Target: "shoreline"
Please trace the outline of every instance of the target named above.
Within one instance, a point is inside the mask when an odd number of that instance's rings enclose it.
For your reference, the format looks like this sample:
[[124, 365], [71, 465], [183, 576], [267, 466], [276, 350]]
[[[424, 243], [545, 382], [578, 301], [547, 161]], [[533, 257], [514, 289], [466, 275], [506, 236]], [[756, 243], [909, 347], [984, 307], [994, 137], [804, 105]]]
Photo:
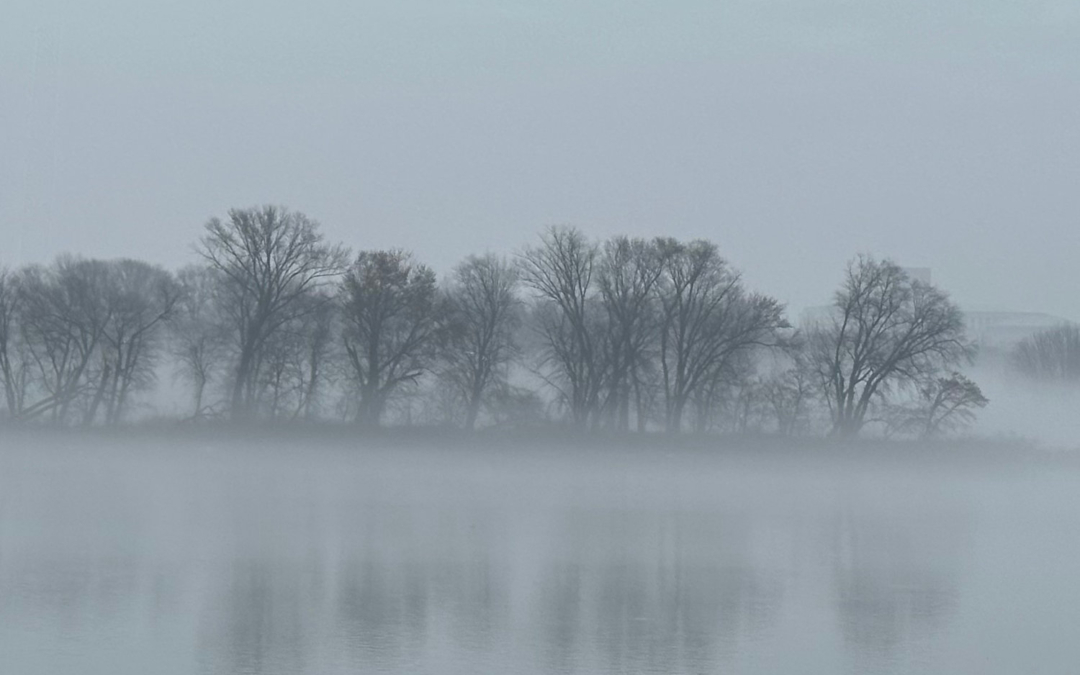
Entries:
[[930, 463], [995, 463], [1080, 465], [1080, 448], [1049, 447], [1031, 439], [967, 437], [922, 440], [866, 438], [841, 440], [825, 437], [788, 437], [746, 434], [669, 435], [663, 432], [583, 432], [566, 428], [466, 430], [434, 427], [363, 428], [350, 423], [235, 424], [231, 422], [192, 424], [156, 421], [115, 428], [97, 427], [0, 426], [0, 448], [41, 441], [76, 442], [80, 445], [151, 443], [158, 449], [209, 444], [220, 450], [235, 444], [235, 449], [303, 454], [313, 442], [323, 449], [351, 452], [418, 450], [449, 453], [478, 452], [511, 455], [516, 451], [597, 457], [642, 456], [668, 456], [740, 458], [789, 458], [801, 460], [867, 460]]

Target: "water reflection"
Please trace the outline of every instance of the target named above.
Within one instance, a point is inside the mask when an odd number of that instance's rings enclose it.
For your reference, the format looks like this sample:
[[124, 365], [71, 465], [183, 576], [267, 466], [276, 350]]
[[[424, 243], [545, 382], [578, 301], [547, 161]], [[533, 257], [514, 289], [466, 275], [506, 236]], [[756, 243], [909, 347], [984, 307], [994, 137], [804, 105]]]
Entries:
[[883, 509], [880, 503], [847, 499], [836, 511], [831, 519], [829, 539], [833, 543], [832, 560], [833, 601], [838, 615], [841, 634], [853, 657], [864, 666], [894, 663], [921, 650], [912, 648], [913, 644], [946, 641], [950, 620], [958, 609], [961, 582], [972, 532], [972, 518], [965, 508], [939, 499], [931, 504], [909, 501], [902, 512]]
[[[373, 506], [352, 512], [350, 532], [342, 536], [340, 554], [298, 559], [283, 554], [233, 558], [226, 569], [209, 571], [220, 586], [205, 598], [204, 670], [245, 673], [312, 672], [329, 649], [342, 666], [397, 672], [423, 668], [425, 655], [447, 650], [460, 659], [501, 654], [516, 640], [549, 672], [690, 672], [719, 667], [744, 641], [768, 629], [781, 611], [785, 581], [775, 562], [755, 554], [755, 522], [744, 514], [683, 511], [660, 512], [603, 508], [558, 510], [531, 532], [521, 524], [468, 510], [453, 512]], [[545, 542], [539, 547], [513, 546], [514, 539]], [[521, 643], [521, 623], [530, 637]]]
[[0, 604], [5, 614], [31, 613], [46, 621], [53, 621], [59, 624], [76, 624], [84, 618], [86, 612], [91, 611], [101, 619], [109, 619], [122, 613], [137, 598], [140, 591], [137, 564], [133, 559], [121, 557], [98, 558], [82, 555], [69, 558], [32, 554], [26, 557], [18, 556], [0, 583]]
[[218, 673], [290, 673], [305, 672], [307, 645], [304, 604], [307, 597], [303, 591], [303, 570], [274, 560], [250, 560], [235, 560], [221, 574], [224, 586], [212, 599], [214, 610], [209, 617], [200, 651], [204, 660], [204, 671]]
[[549, 554], [556, 561], [545, 569], [538, 608], [545, 639], [545, 662], [554, 670], [568, 672], [595, 659], [605, 672], [692, 672], [713, 669], [737, 648], [740, 641], [768, 627], [779, 613], [783, 596], [783, 578], [767, 561], [753, 558], [754, 522], [743, 514], [673, 511], [658, 513], [636, 510], [576, 510], [566, 516], [561, 533], [564, 541]]
[[430, 608], [429, 591], [427, 576], [419, 563], [393, 565], [381, 560], [369, 560], [363, 561], [348, 561], [342, 574], [337, 593], [337, 619], [353, 662], [398, 669], [407, 663], [409, 655], [421, 652], [425, 641]]
[[556, 562], [545, 566], [539, 588], [539, 597], [537, 603], [539, 626], [538, 634], [542, 641], [542, 660], [552, 672], [567, 673], [575, 671], [578, 663], [580, 643], [586, 638], [582, 623], [582, 570], [580, 564], [569, 562]]
[[260, 674], [383, 672], [460, 672], [655, 673], [798, 670], [802, 663], [792, 644], [839, 645], [840, 651], [820, 656], [827, 672], [904, 672], [932, 657], [964, 612], [963, 592], [975, 528], [970, 504], [925, 480], [916, 501], [904, 494], [911, 486], [891, 479], [864, 489], [827, 488], [802, 477], [777, 482], [771, 478], [736, 479], [662, 486], [647, 493], [621, 494], [619, 483], [602, 495], [586, 489], [550, 492], [551, 485], [513, 495], [493, 489], [419, 499], [390, 491], [356, 490], [357, 477], [328, 471], [300, 484], [257, 476], [201, 474], [196, 483], [163, 492], [151, 486], [176, 472], [142, 474], [144, 489], [113, 490], [115, 479], [68, 492], [64, 480], [22, 478], [30, 489], [8, 498], [0, 517], [0, 649], [26, 672], [117, 672], [139, 662], [149, 671]]

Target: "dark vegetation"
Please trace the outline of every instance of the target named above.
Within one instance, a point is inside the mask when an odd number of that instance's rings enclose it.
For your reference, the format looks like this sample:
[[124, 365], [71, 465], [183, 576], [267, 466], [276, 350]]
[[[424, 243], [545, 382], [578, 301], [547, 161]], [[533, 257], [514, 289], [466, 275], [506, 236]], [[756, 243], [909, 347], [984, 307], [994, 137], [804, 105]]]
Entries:
[[1063, 324], [1058, 326], [1041, 331], [1017, 344], [1010, 356], [1012, 364], [1017, 371], [1032, 380], [1075, 384], [1080, 381], [1080, 326], [1073, 324]]
[[[974, 355], [958, 308], [942, 290], [917, 280], [891, 261], [862, 256], [851, 260], [830, 309], [795, 327], [780, 302], [749, 287], [712, 241], [615, 237], [598, 243], [572, 227], [553, 227], [512, 256], [469, 256], [443, 280], [405, 250], [349, 250], [325, 241], [315, 220], [283, 208], [268, 206], [233, 210], [209, 222], [195, 245], [198, 261], [176, 272], [135, 260], [92, 260], [69, 256], [0, 274], [0, 367], [7, 424], [85, 428], [154, 427], [165, 423], [146, 400], [170, 380], [182, 384], [189, 402], [169, 424], [198, 429], [253, 428], [375, 434], [381, 427], [435, 429], [441, 439], [459, 430], [528, 436], [538, 429], [623, 439], [682, 436], [853, 437], [870, 427], [885, 435], [929, 438], [963, 428], [988, 401], [961, 369]], [[1019, 366], [1043, 373], [1042, 361], [1067, 349], [1050, 339], [1024, 346]], [[1052, 372], [1071, 373], [1071, 366], [1059, 365]]]

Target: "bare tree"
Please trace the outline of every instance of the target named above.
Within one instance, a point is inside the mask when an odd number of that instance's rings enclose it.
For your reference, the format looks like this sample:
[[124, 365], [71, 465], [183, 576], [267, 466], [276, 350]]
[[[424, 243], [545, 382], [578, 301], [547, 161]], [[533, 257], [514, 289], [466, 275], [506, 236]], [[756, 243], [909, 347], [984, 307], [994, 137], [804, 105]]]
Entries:
[[[623, 431], [629, 428], [631, 393], [641, 399], [641, 376], [649, 347], [655, 338], [658, 326], [656, 288], [664, 269], [664, 263], [657, 246], [646, 240], [617, 236], [604, 243], [598, 265], [598, 285], [606, 317], [605, 354], [607, 363], [604, 369], [606, 374], [604, 412], [608, 424]], [[639, 429], [644, 421], [639, 419]]]
[[448, 291], [449, 306], [447, 335], [442, 351], [445, 366], [442, 375], [451, 382], [464, 401], [465, 428], [473, 430], [484, 399], [504, 375], [508, 364], [516, 351], [514, 336], [520, 319], [517, 293], [518, 269], [493, 253], [482, 256], [471, 256], [455, 268]]
[[936, 436], [970, 425], [976, 419], [976, 410], [985, 407], [989, 402], [977, 384], [958, 372], [934, 378], [918, 388], [915, 400], [907, 405], [898, 406], [894, 409], [891, 422], [897, 431], [917, 434], [924, 438]]
[[975, 410], [986, 406], [989, 402], [976, 383], [959, 373], [954, 371], [947, 376], [937, 378], [930, 387], [924, 388], [921, 393], [925, 402], [925, 424], [922, 432], [924, 436], [933, 436], [971, 424], [975, 419]]
[[192, 265], [178, 270], [177, 279], [181, 290], [176, 309], [169, 323], [171, 331], [171, 353], [176, 362], [178, 375], [192, 384], [193, 404], [192, 419], [200, 419], [209, 407], [203, 404], [207, 386], [213, 382], [220, 370], [227, 351], [228, 329], [224, 322], [218, 297], [222, 287], [218, 272], [206, 265]]
[[13, 419], [19, 417], [23, 409], [29, 384], [30, 370], [29, 356], [25, 350], [20, 331], [20, 324], [22, 307], [18, 276], [5, 269], [0, 271], [0, 375], [3, 379], [4, 392], [8, 416]]
[[337, 309], [333, 296], [321, 293], [308, 298], [314, 305], [304, 324], [302, 347], [296, 361], [296, 368], [298, 384], [298, 400], [292, 418], [315, 419], [319, 411], [324, 389], [334, 381], [331, 365], [335, 362], [334, 333], [338, 318]]
[[884, 398], [898, 387], [919, 385], [937, 377], [944, 369], [971, 356], [971, 347], [966, 338], [960, 309], [944, 293], [932, 285], [911, 279], [904, 270], [889, 260], [878, 261], [862, 255], [849, 264], [844, 284], [835, 295], [832, 317], [811, 328], [811, 356], [833, 419], [833, 434], [845, 437], [856, 435], [866, 422], [868, 411], [876, 398]]
[[231, 399], [231, 412], [234, 418], [246, 417], [254, 407], [264, 346], [276, 331], [312, 308], [303, 299], [341, 274], [348, 253], [342, 247], [324, 244], [317, 223], [302, 214], [279, 207], [264, 206], [255, 208], [230, 210], [227, 220], [211, 219], [198, 249], [211, 268], [219, 273], [223, 284], [222, 300], [231, 325], [237, 352]]
[[543, 366], [552, 366], [555, 376], [547, 379], [561, 392], [575, 425], [583, 429], [597, 412], [600, 392], [604, 377], [604, 366], [601, 353], [602, 327], [600, 320], [602, 313], [594, 294], [594, 275], [598, 250], [578, 229], [566, 227], [551, 227], [542, 234], [540, 246], [525, 248], [519, 257], [523, 282], [535, 291], [540, 302], [534, 315], [537, 329], [544, 344]]
[[260, 361], [257, 400], [261, 403], [260, 413], [272, 420], [291, 416], [291, 411], [298, 405], [294, 402], [300, 397], [302, 386], [300, 367], [300, 356], [304, 350], [304, 323], [300, 320], [293, 320], [284, 325], [271, 336], [264, 345]]
[[758, 432], [762, 430], [763, 408], [764, 403], [761, 384], [757, 374], [759, 356], [750, 350], [739, 350], [724, 360], [721, 366], [713, 370], [691, 394], [688, 402], [691, 413], [690, 421], [694, 432], [700, 434], [719, 429], [739, 433]]
[[1033, 379], [1049, 381], [1068, 382], [1080, 382], [1080, 325], [1066, 323], [1039, 332], [1019, 342], [1014, 348], [1010, 356], [1013, 366], [1022, 374]]
[[379, 425], [389, 397], [403, 384], [414, 382], [431, 367], [436, 333], [441, 323], [440, 309], [434, 272], [426, 266], [414, 262], [410, 254], [400, 250], [361, 252], [346, 273], [339, 294], [343, 324], [343, 343], [360, 398], [356, 414], [357, 420], [372, 426]]
[[762, 384], [763, 395], [774, 417], [777, 434], [784, 436], [795, 435], [810, 425], [809, 416], [811, 405], [818, 395], [815, 376], [805, 350], [805, 345], [800, 341], [796, 341], [790, 348], [785, 350], [790, 361], [789, 366], [765, 378]]
[[260, 371], [260, 384], [262, 388], [266, 414], [272, 419], [314, 419], [322, 386], [330, 378], [327, 365], [331, 355], [333, 325], [335, 317], [333, 298], [328, 295], [318, 293], [307, 296], [303, 301], [312, 305], [310, 309], [281, 328], [267, 341]]
[[133, 388], [150, 385], [153, 380], [152, 367], [156, 362], [161, 347], [164, 324], [173, 313], [181, 293], [180, 286], [168, 271], [141, 261], [122, 259], [106, 263], [107, 277], [102, 287], [103, 301], [108, 309], [109, 319], [102, 334], [101, 353], [101, 378], [85, 421], [91, 424], [101, 402], [105, 403], [105, 423], [116, 426], [127, 407]]
[[731, 387], [730, 401], [726, 415], [730, 430], [739, 434], [759, 434], [764, 432], [771, 413], [765, 394], [765, 390], [760, 379], [753, 377], [745, 379]]
[[108, 265], [101, 261], [62, 256], [49, 268], [34, 266], [24, 269], [19, 283], [21, 311], [20, 333], [32, 360], [37, 394], [35, 402], [23, 406], [20, 416], [29, 419], [48, 414], [54, 422], [65, 422], [75, 401], [92, 390], [90, 383], [92, 366], [111, 317], [111, 308], [105, 300], [107, 296]]
[[660, 363], [666, 403], [666, 426], [669, 431], [679, 431], [682, 427], [684, 412], [687, 402], [717, 381], [732, 364], [732, 359], [745, 351], [779, 344], [778, 330], [787, 326], [781, 305], [773, 298], [745, 291], [739, 276], [719, 254], [715, 244], [700, 239], [684, 244], [671, 239], [662, 239], [656, 242], [664, 261], [664, 270], [659, 287], [662, 314], [660, 332]]

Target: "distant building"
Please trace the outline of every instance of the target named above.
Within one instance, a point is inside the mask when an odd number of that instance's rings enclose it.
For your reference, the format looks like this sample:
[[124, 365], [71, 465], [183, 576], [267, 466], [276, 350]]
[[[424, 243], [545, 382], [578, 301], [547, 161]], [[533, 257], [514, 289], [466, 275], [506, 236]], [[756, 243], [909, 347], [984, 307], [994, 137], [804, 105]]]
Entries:
[[1023, 340], [1041, 331], [1061, 325], [1074, 323], [1063, 318], [1049, 314], [1034, 312], [986, 311], [965, 311], [964, 316], [968, 336], [983, 346], [1005, 350], [1010, 349]]
[[[806, 327], [826, 321], [835, 316], [837, 311], [835, 307], [831, 305], [825, 305], [823, 306], [814, 306], [806, 308], [801, 312], [799, 319], [799, 325]], [[913, 280], [925, 284], [930, 284], [932, 280], [932, 270], [928, 267], [902, 267], [901, 269]]]
[[[1074, 323], [1066, 319], [1053, 315], [1035, 312], [989, 311], [964, 311], [964, 322], [968, 337], [984, 347], [1007, 351], [1023, 340], [1041, 331], [1061, 325]], [[837, 309], [832, 306], [817, 306], [804, 309], [800, 316], [800, 326], [805, 328], [826, 322], [836, 315]]]
[[[1036, 312], [990, 311], [964, 311], [965, 326], [968, 337], [984, 347], [1002, 351], [1007, 351], [1023, 340], [1047, 329], [1074, 322], [1054, 315]], [[800, 325], [805, 328], [815, 324], [827, 322], [837, 315], [837, 309], [831, 305], [807, 307], [800, 315]], [[932, 270], [928, 267], [902, 267], [912, 280], [927, 284], [932, 283]]]

